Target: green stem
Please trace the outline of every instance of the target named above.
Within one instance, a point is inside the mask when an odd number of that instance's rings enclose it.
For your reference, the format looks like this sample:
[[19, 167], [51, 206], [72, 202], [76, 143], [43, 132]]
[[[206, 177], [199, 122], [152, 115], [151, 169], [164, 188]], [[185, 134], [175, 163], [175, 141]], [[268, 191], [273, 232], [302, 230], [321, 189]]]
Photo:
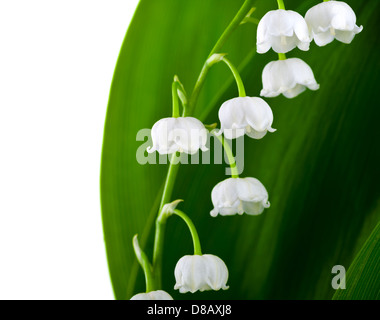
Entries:
[[283, 0], [277, 0], [279, 10], [280, 9], [281, 9], [285, 10], [285, 6]]
[[278, 53], [279, 60], [286, 60], [286, 55], [283, 53]]
[[232, 64], [230, 60], [228, 60], [225, 56], [224, 58], [223, 56], [222, 61], [226, 63], [226, 64], [230, 69], [234, 77], [238, 88], [239, 96], [240, 97], [245, 97], [246, 95], [246, 94], [243, 82], [239, 73], [236, 67]]
[[177, 91], [177, 85], [175, 81], [173, 81], [172, 86], [172, 117], [177, 118], [180, 116], [179, 111], [179, 103]]
[[175, 161], [175, 158], [179, 157], [180, 155], [178, 152], [177, 153], [173, 153], [171, 157], [168, 171], [164, 187], [164, 189], [160, 204], [159, 211], [160, 212], [165, 204], [169, 202], [172, 194], [176, 177], [179, 167], [179, 163]]
[[202, 68], [196, 83], [191, 97], [190, 98], [190, 107], [188, 111], [190, 115], [194, 110], [195, 105], [195, 101], [197, 98], [199, 94], [205, 80], [208, 73], [208, 72], [213, 65], [221, 61], [221, 60], [224, 55], [225, 54], [217, 54], [215, 53], [208, 57], [208, 58], [205, 62]]
[[137, 234], [133, 237], [133, 246], [137, 259], [141, 266], [144, 272], [146, 285], [146, 292], [150, 292], [155, 290], [154, 280], [152, 271], [152, 267], [146, 255], [141, 249], [139, 245]]
[[212, 134], [217, 138], [222, 145], [224, 150], [226, 153], [229, 163], [231, 170], [231, 177], [234, 178], [239, 178], [238, 169], [236, 164], [235, 157], [234, 157], [231, 149], [228, 143], [225, 143], [225, 141], [222, 135], [217, 135], [214, 129], [211, 133]]
[[[246, 0], [240, 9], [231, 22], [225, 30], [214, 46], [210, 53], [209, 52], [208, 58], [217, 52], [219, 52], [221, 48], [227, 39], [231, 34], [240, 24], [247, 14], [252, 8], [253, 0]], [[206, 61], [202, 68], [201, 72], [197, 80], [195, 85], [190, 99], [189, 108], [189, 112], [190, 114], [194, 111], [201, 89], [202, 88], [207, 74], [211, 66], [208, 66]]]
[[161, 288], [162, 282], [161, 284], [162, 278], [161, 280], [162, 266], [162, 260], [163, 252], [164, 238], [166, 223], [166, 219], [158, 218], [156, 219], [155, 232], [154, 246], [153, 257], [153, 269], [155, 278], [158, 288]]
[[201, 247], [199, 237], [196, 229], [191, 219], [183, 212], [177, 209], [175, 209], [172, 213], [182, 218], [187, 225], [190, 231], [192, 237], [194, 249], [194, 255], [202, 255]]
[[208, 57], [217, 52], [221, 49], [225, 42], [234, 30], [238, 27], [241, 22], [246, 16], [252, 8], [253, 4], [253, 0], [246, 0], [233, 19], [224, 31], [220, 37], [217, 41], [210, 53]]
[[162, 214], [162, 209], [165, 204], [169, 202], [171, 197], [179, 167], [179, 163], [174, 164], [174, 160], [177, 155], [173, 152], [170, 162], [163, 193], [161, 200], [160, 206], [158, 212], [159, 212], [156, 221], [156, 228], [154, 244], [153, 259], [153, 268], [156, 281], [158, 287], [161, 287], [162, 259], [163, 254], [164, 235], [165, 231], [166, 221]]

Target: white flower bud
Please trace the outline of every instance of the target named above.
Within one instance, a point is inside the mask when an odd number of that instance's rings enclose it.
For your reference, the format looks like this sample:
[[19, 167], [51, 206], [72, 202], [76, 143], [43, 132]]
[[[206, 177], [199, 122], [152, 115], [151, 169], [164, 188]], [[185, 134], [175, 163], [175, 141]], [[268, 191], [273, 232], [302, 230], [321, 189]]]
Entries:
[[312, 90], [316, 90], [319, 89], [319, 85], [316, 81], [312, 70], [309, 65], [299, 58], [288, 58], [290, 59], [280, 60], [270, 62], [264, 67], [262, 75], [263, 88], [260, 93], [261, 96], [270, 97], [275, 97], [281, 94], [288, 98], [293, 98], [306, 90], [306, 87]]
[[130, 300], [173, 300], [173, 298], [166, 292], [162, 290], [156, 290], [158, 291], [153, 291], [146, 293], [140, 293], [133, 296]]
[[218, 183], [212, 190], [211, 196], [214, 209], [210, 212], [211, 216], [215, 217], [219, 214], [223, 216], [230, 215], [241, 214], [245, 213], [251, 215], [258, 215], [262, 213], [264, 209], [269, 207], [268, 194], [265, 188], [261, 182], [254, 178], [248, 177], [246, 178], [229, 178]]
[[319, 46], [323, 46], [331, 42], [335, 39], [344, 43], [349, 44], [353, 40], [354, 36], [362, 31], [363, 26], [358, 27], [356, 24], [356, 15], [350, 6], [344, 2], [338, 1], [330, 1], [317, 4], [308, 10], [305, 16], [305, 19], [308, 25], [311, 36], [314, 38], [315, 43]]
[[186, 255], [179, 260], [175, 268], [175, 275], [176, 283], [174, 289], [179, 289], [180, 293], [184, 293], [189, 292], [194, 293], [195, 291], [216, 290], [222, 289], [224, 290], [228, 289], [227, 283], [228, 277], [228, 270], [224, 262], [217, 256], [209, 254], [205, 254], [203, 255]]
[[259, 22], [257, 30], [257, 53], [265, 53], [272, 47], [275, 52], [280, 53], [286, 53], [297, 47], [301, 50], [305, 51], [309, 50], [309, 46], [311, 41], [307, 25], [303, 17], [296, 11], [279, 9], [267, 12]]
[[195, 118], [191, 117], [179, 117], [177, 118], [171, 117], [169, 118], [164, 118], [155, 123], [151, 131], [153, 146], [146, 149], [149, 153], [157, 151], [161, 154], [170, 154], [178, 151], [190, 154], [195, 154], [200, 148], [203, 152], [209, 150], [206, 146], [208, 133], [202, 122]]
[[237, 97], [224, 102], [220, 108], [218, 113], [221, 124], [220, 134], [222, 131], [227, 139], [232, 139], [237, 138], [245, 134], [254, 139], [260, 139], [266, 135], [267, 131], [272, 132], [276, 131], [271, 127], [273, 120], [273, 114], [271, 109], [267, 103], [263, 99], [256, 97]]

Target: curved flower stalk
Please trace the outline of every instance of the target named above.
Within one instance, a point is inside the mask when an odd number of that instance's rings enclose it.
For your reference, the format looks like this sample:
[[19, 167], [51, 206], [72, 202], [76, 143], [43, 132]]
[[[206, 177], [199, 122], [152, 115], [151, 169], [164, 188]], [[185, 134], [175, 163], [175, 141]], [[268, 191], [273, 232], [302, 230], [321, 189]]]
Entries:
[[250, 137], [256, 139], [260, 139], [264, 137], [268, 131], [273, 132], [277, 130], [271, 127], [273, 122], [273, 114], [269, 105], [262, 99], [258, 97], [237, 97], [224, 102], [220, 108], [218, 113], [221, 124], [221, 129], [219, 134], [224, 133], [224, 136], [228, 139], [234, 139], [244, 135], [245, 134]]
[[201, 247], [199, 237], [196, 229], [192, 221], [185, 213], [180, 210], [176, 209], [176, 205], [183, 200], [176, 200], [169, 204], [165, 204], [161, 213], [160, 214], [159, 219], [162, 223], [171, 216], [176, 215], [184, 221], [189, 229], [193, 241], [194, 255], [186, 255], [179, 260], [175, 268], [175, 275], [176, 283], [174, 289], [179, 289], [180, 293], [210, 290], [227, 289], [226, 283], [228, 279], [228, 269], [222, 260], [214, 255], [206, 254], [202, 255]]
[[190, 154], [195, 154], [200, 148], [203, 152], [209, 150], [206, 146], [207, 140], [207, 130], [201, 121], [193, 117], [169, 117], [161, 119], [154, 124], [151, 133], [153, 143], [153, 147], [148, 147], [147, 150], [150, 153], [157, 151], [161, 154], [171, 154], [177, 152], [182, 152]]
[[172, 296], [165, 291], [161, 290], [155, 290], [157, 291], [153, 291], [146, 293], [140, 293], [133, 296], [130, 300], [175, 300], [171, 297]]
[[301, 50], [305, 51], [309, 50], [309, 46], [311, 41], [307, 24], [304, 18], [297, 12], [290, 10], [279, 9], [267, 12], [259, 22], [257, 30], [257, 53], [265, 53], [271, 48], [278, 53], [285, 53], [290, 51], [297, 47]]
[[227, 283], [228, 277], [228, 270], [222, 259], [214, 255], [208, 254], [202, 255], [187, 255], [181, 258], [176, 265], [175, 270], [175, 275], [176, 283], [173, 289], [178, 289], [180, 293], [184, 293], [189, 292], [193, 293], [197, 291], [228, 289]]
[[263, 88], [260, 93], [261, 96], [270, 97], [275, 97], [281, 94], [288, 98], [293, 98], [303, 92], [307, 88], [311, 90], [319, 90], [319, 85], [316, 81], [312, 70], [309, 65], [299, 58], [289, 58], [289, 59], [273, 61], [268, 63], [264, 68], [262, 75]]
[[308, 25], [310, 33], [315, 42], [319, 46], [323, 46], [331, 42], [335, 39], [347, 44], [351, 43], [355, 35], [361, 32], [364, 26], [357, 27], [356, 22], [356, 16], [353, 10], [347, 3], [339, 1], [326, 1], [318, 4], [309, 9], [305, 15], [305, 19]]
[[212, 190], [211, 196], [214, 209], [210, 212], [211, 216], [215, 217], [219, 214], [223, 216], [239, 214], [241, 215], [245, 213], [249, 215], [258, 215], [262, 213], [265, 208], [269, 208], [270, 204], [268, 200], [268, 193], [264, 186], [258, 179], [249, 177], [245, 178], [229, 178], [218, 183]]

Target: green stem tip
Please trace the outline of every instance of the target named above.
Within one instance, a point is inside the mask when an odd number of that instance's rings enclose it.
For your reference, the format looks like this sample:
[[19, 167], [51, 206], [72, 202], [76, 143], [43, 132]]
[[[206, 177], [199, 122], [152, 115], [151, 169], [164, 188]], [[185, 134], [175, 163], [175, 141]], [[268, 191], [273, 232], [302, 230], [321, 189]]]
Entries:
[[287, 59], [285, 54], [283, 53], [278, 53], [279, 60], [286, 60]]
[[176, 93], [176, 94], [181, 102], [183, 109], [182, 116], [185, 116], [187, 107], [188, 107], [188, 101], [187, 94], [184, 87], [180, 81], [177, 75], [175, 75], [174, 78], [172, 86], [172, 94]]
[[279, 10], [280, 9], [281, 9], [285, 10], [285, 6], [283, 0], [277, 0]]
[[154, 290], [155, 288], [154, 280], [152, 271], [152, 267], [146, 255], [142, 250], [140, 247], [137, 234], [133, 237], [133, 238], [132, 242], [136, 257], [142, 268], [144, 272], [146, 285], [146, 292], [150, 292]]

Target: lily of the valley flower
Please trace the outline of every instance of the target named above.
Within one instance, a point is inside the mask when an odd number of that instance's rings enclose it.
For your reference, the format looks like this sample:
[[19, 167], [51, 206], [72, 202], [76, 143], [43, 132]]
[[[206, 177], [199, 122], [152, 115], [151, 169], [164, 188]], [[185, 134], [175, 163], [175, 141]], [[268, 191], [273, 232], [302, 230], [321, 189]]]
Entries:
[[133, 296], [130, 300], [173, 300], [173, 298], [166, 292], [162, 290], [155, 290], [157, 291], [153, 291], [146, 293], [140, 293]]
[[351, 43], [355, 35], [361, 32], [363, 28], [362, 26], [358, 27], [356, 24], [356, 15], [350, 6], [344, 2], [338, 1], [326, 1], [318, 4], [308, 10], [305, 16], [305, 19], [308, 25], [311, 35], [318, 46], [323, 46], [331, 42], [335, 39], [347, 44]]
[[228, 270], [224, 262], [217, 256], [209, 254], [204, 254], [202, 255], [187, 255], [181, 258], [176, 265], [175, 270], [175, 275], [176, 283], [174, 289], [179, 289], [179, 293], [184, 293], [189, 292], [193, 293], [197, 291], [228, 289], [227, 283], [228, 277]]
[[168, 118], [164, 118], [155, 123], [151, 131], [153, 146], [146, 149], [149, 153], [157, 151], [161, 154], [169, 154], [177, 152], [182, 152], [190, 154], [195, 154], [200, 148], [203, 152], [209, 150], [206, 146], [207, 138], [207, 131], [202, 122], [195, 118], [191, 117], [177, 117], [179, 118], [170, 117]]
[[283, 60], [273, 61], [267, 64], [264, 68], [262, 75], [263, 88], [260, 94], [261, 96], [270, 97], [275, 97], [281, 94], [288, 98], [294, 98], [308, 88], [312, 90], [316, 90], [319, 89], [319, 85], [316, 81], [312, 70], [309, 65], [299, 58], [291, 58]]
[[256, 97], [238, 97], [229, 100], [223, 103], [219, 110], [219, 117], [221, 124], [221, 128], [220, 133], [224, 132], [224, 136], [228, 139], [232, 139], [237, 138], [245, 134], [254, 139], [260, 139], [266, 135], [267, 131], [272, 132], [276, 131], [271, 127], [273, 120], [273, 114], [271, 109], [267, 103], [263, 99]]
[[286, 53], [297, 47], [301, 50], [305, 51], [309, 50], [309, 46], [311, 41], [307, 25], [303, 17], [296, 11], [279, 9], [267, 12], [259, 22], [257, 30], [257, 53], [265, 53], [272, 47], [275, 52], [280, 53]]
[[223, 216], [247, 213], [250, 215], [257, 215], [262, 213], [264, 209], [269, 207], [268, 194], [265, 188], [261, 182], [254, 178], [249, 177], [245, 178], [229, 178], [220, 182], [213, 188], [211, 196], [214, 209], [209, 213], [214, 217], [219, 214]]

